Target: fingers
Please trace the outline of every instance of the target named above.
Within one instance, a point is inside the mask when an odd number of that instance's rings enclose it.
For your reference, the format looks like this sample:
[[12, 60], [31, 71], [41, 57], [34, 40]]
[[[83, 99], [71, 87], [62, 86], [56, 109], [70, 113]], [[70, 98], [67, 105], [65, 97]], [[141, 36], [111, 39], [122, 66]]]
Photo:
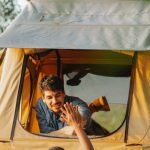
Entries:
[[62, 114], [61, 113], [60, 120], [63, 122], [67, 122], [68, 121], [66, 115]]
[[65, 107], [63, 107], [60, 109], [63, 114], [67, 115], [67, 111], [66, 111]]
[[66, 102], [65, 107], [67, 110], [69, 114], [73, 114], [74, 112], [73, 104], [71, 103], [67, 103]]
[[73, 114], [74, 112], [74, 107], [72, 103], [68, 103], [68, 101], [65, 105], [64, 103], [64, 107], [67, 113], [69, 114]]
[[78, 106], [77, 105], [75, 109], [76, 113], [76, 117], [77, 123], [79, 123], [80, 125], [81, 121], [81, 116], [78, 109], [80, 107]]
[[71, 113], [74, 113], [75, 111], [75, 107], [77, 107], [72, 105], [74, 104], [70, 103], [70, 107], [69, 105]]
[[71, 103], [66, 102], [68, 103], [64, 104], [64, 107], [61, 108], [62, 113], [61, 120], [64, 122], [68, 123], [69, 125], [73, 125], [73, 126], [77, 125], [81, 123], [81, 116], [78, 110], [78, 106], [73, 106], [73, 104]]
[[76, 105], [74, 109], [75, 109], [76, 113], [78, 110], [78, 105]]

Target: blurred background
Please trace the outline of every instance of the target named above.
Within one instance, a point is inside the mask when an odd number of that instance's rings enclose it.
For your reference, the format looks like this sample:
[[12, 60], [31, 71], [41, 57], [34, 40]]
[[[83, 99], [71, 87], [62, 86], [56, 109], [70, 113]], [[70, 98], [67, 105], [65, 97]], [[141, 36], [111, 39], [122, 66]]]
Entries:
[[0, 35], [3, 32], [12, 21], [21, 11], [27, 2], [27, 0], [0, 0]]

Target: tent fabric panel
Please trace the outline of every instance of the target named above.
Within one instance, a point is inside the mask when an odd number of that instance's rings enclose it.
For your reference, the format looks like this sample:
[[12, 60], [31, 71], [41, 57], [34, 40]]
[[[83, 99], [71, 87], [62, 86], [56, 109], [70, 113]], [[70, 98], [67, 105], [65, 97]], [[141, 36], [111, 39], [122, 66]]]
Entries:
[[[63, 49], [57, 49], [58, 52], [61, 60], [61, 63], [64, 64], [100, 64], [118, 65], [131, 65], [132, 63], [132, 56], [131, 56], [127, 54], [122, 53], [122, 51], [110, 51], [112, 50], [107, 51], [101, 50], [102, 51], [96, 50], [83, 50], [75, 49], [77, 50]], [[52, 49], [48, 50], [46, 51], [48, 52], [38, 54], [42, 63], [51, 63], [51, 64], [56, 62], [58, 58], [56, 54], [56, 50], [50, 50]], [[35, 51], [35, 53], [38, 52], [42, 52], [39, 48], [39, 51]], [[132, 53], [133, 53], [133, 51], [129, 51]], [[36, 56], [37, 56], [37, 54], [33, 55]], [[127, 52], [129, 52], [128, 50]]]
[[[60, 0], [42, 0], [44, 1], [38, 0], [32, 0], [30, 1], [29, 1], [27, 6], [23, 11], [21, 15], [19, 15], [19, 19], [21, 20], [20, 24], [39, 24], [60, 25], [64, 25], [68, 24], [75, 25], [149, 25], [150, 21], [150, 20], [147, 20], [149, 17], [150, 6], [149, 5], [150, 2], [146, 0], [141, 1], [137, 0], [105, 0], [107, 1], [99, 0], [92, 0], [94, 1], [86, 0], [62, 0], [60, 4]], [[19, 24], [19, 22], [16, 23]]]
[[64, 49], [95, 49], [112, 50], [116, 49], [117, 50], [148, 50], [150, 49], [149, 40], [150, 26], [135, 26], [121, 26], [78, 26], [66, 25], [62, 26], [56, 25], [51, 26], [49, 25], [29, 25], [31, 24], [27, 25], [26, 24], [22, 25], [18, 24], [20, 25], [16, 25], [10, 30], [12, 31], [0, 37], [0, 46], [3, 47], [16, 47], [27, 48], [25, 47], [32, 48], [41, 48]]
[[16, 103], [18, 92], [19, 85], [21, 72], [23, 60], [23, 51], [22, 51], [19, 49], [8, 49], [6, 53], [3, 67], [3, 71], [1, 76], [0, 85], [0, 121], [1, 119], [0, 128], [1, 129], [0, 136], [0, 140], [6, 141], [4, 140], [9, 140], [12, 128]]
[[[95, 15], [100, 15], [96, 17], [102, 18], [100, 17], [110, 17], [111, 20], [105, 18], [105, 21], [106, 22], [112, 22], [115, 24], [119, 22], [114, 22], [114, 19], [116, 20], [118, 17], [118, 20], [121, 22], [119, 23], [124, 22], [128, 20], [131, 17], [136, 18], [141, 15], [142, 16], [148, 15], [150, 9], [149, 6], [147, 6], [149, 3], [149, 1], [145, 0], [144, 1], [134, 0], [105, 0], [107, 1], [99, 0], [92, 0], [94, 1], [86, 0], [81, 0], [83, 1], [77, 0], [62, 0], [61, 2], [61, 4], [59, 0], [52, 1], [54, 0], [43, 0], [41, 4], [41, 0], [32, 0], [31, 2], [35, 7], [35, 9], [34, 10], [39, 13], [43, 13], [42, 12], [46, 15], [46, 18], [42, 18], [45, 20], [51, 19], [47, 17], [51, 17], [49, 15], [49, 14], [58, 15], [56, 14], [66, 15], [71, 15], [88, 16], [92, 17]], [[145, 22], [145, 23], [150, 21], [146, 20], [142, 20], [143, 18], [141, 17], [139, 21], [141, 21], [141, 23]], [[129, 18], [125, 20], [121, 17]], [[102, 19], [98, 20], [102, 22], [104, 21], [103, 19]], [[56, 19], [55, 17], [50, 18], [52, 19]], [[117, 16], [114, 18], [113, 19], [112, 17], [113, 16]], [[135, 19], [131, 21], [130, 22], [137, 20]], [[57, 18], [58, 21], [60, 19], [58, 18]], [[144, 8], [144, 10], [142, 9], [140, 8]], [[81, 20], [84, 21], [86, 20]], [[140, 9], [140, 13], [139, 11]], [[119, 11], [119, 15], [118, 13]], [[120, 19], [119, 17], [120, 15]]]
[[150, 103], [149, 98], [150, 100], [150, 66], [149, 64], [150, 52], [139, 52], [138, 55], [137, 60], [135, 77], [134, 81], [134, 85], [132, 102], [130, 118], [129, 123], [129, 134], [128, 143], [146, 144], [150, 144], [150, 129], [149, 131], [150, 123], [150, 108], [149, 110]]
[[7, 29], [0, 37], [0, 47], [8, 47], [37, 48], [76, 49], [95, 49], [114, 50], [112, 49], [121, 50], [149, 50], [150, 48], [149, 40], [150, 24], [149, 20], [150, 16], [149, 9], [150, 11], [150, 1], [129, 0], [131, 1], [124, 0], [104, 1], [95, 0], [91, 2], [88, 0], [81, 1], [77, 0], [65, 0], [61, 1], [61, 6], [59, 0], [52, 1], [46, 0], [41, 1], [39, 0], [32, 0], [23, 11]]
[[0, 149], [3, 150], [11, 150], [11, 143], [8, 143], [0, 142]]
[[28, 118], [30, 110], [31, 108], [30, 103], [29, 99], [30, 100], [31, 84], [30, 73], [28, 69], [26, 69], [24, 80], [23, 87], [22, 97], [23, 101], [21, 101], [20, 107], [19, 118], [20, 122], [22, 125], [22, 126], [26, 128], [28, 124]]
[[[16, 127], [15, 132], [15, 136], [13, 142], [14, 149], [15, 148], [27, 147], [29, 149], [37, 149], [37, 147], [42, 150], [47, 149], [52, 146], [57, 146], [55, 145], [61, 146], [65, 148], [65, 150], [71, 150], [82, 149], [77, 139], [73, 139], [59, 138], [46, 137], [39, 135], [35, 135], [31, 133], [24, 130], [21, 126], [19, 122], [18, 121]], [[119, 131], [114, 134], [104, 138], [91, 139], [93, 145], [96, 150], [99, 150], [99, 147], [106, 149], [119, 150], [121, 150], [125, 148], [124, 137], [124, 125]], [[62, 135], [59, 136], [62, 137]], [[54, 136], [53, 134], [52, 136]]]
[[[18, 120], [17, 122], [15, 131], [14, 140], [34, 140], [32, 141], [36, 140], [40, 140], [38, 139], [45, 141], [43, 140], [47, 141], [49, 138], [49, 140], [53, 140], [53, 139], [57, 141], [57, 140], [62, 139], [62, 137], [67, 141], [69, 140], [70, 142], [70, 139], [67, 139], [67, 135], [58, 135], [51, 133], [47, 135], [50, 137], [46, 137], [41, 134], [38, 133], [40, 132], [31, 132], [27, 131], [24, 129], [23, 128], [19, 122]], [[118, 131], [113, 134], [103, 138], [96, 138], [95, 141], [100, 143], [103, 142], [110, 143], [108, 142], [115, 143], [123, 143], [124, 141], [125, 125], [123, 125]], [[53, 137], [55, 138], [52, 138]]]

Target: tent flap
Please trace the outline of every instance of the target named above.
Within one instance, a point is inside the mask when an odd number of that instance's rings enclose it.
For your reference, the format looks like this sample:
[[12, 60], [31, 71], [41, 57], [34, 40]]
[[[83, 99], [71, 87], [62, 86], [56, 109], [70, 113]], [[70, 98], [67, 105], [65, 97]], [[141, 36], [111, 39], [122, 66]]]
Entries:
[[123, 50], [149, 50], [150, 48], [149, 40], [150, 26], [150, 12], [150, 3], [149, 1], [129, 0], [131, 1], [123, 0], [108, 0], [104, 1], [100, 0], [95, 0], [91, 1], [87, 0], [80, 1], [80, 0], [61, 0], [61, 4], [59, 0], [31, 0], [28, 4], [23, 11], [17, 18], [0, 37], [0, 47], [23, 47], [34, 48], [77, 49], [86, 49]]
[[1, 131], [0, 132], [0, 140], [6, 141], [4, 140], [10, 140], [10, 138], [12, 127], [14, 117], [16, 102], [17, 98], [21, 72], [24, 55], [23, 56], [23, 51], [22, 51], [19, 49], [8, 49], [4, 60], [3, 69], [1, 76], [0, 85], [0, 121], [1, 119], [0, 127]]

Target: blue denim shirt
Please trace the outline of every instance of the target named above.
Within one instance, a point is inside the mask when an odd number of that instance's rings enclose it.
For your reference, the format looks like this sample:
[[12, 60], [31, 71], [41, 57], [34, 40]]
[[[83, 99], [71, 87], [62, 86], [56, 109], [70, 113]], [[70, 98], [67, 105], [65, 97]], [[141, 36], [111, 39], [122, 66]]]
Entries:
[[[67, 124], [62, 122], [60, 119], [60, 116], [56, 115], [53, 111], [49, 109], [45, 103], [43, 102], [42, 98], [40, 98], [37, 103], [35, 108], [36, 112], [36, 115], [38, 122], [41, 134], [42, 133], [47, 133], [58, 130], [66, 126]], [[69, 96], [65, 96], [64, 103], [69, 102], [69, 103], [71, 102], [74, 106], [78, 105], [79, 107], [79, 113], [87, 119], [87, 123], [86, 127], [89, 126], [89, 125], [91, 121], [91, 113], [89, 109], [88, 108], [87, 104], [82, 100], [77, 97]]]

